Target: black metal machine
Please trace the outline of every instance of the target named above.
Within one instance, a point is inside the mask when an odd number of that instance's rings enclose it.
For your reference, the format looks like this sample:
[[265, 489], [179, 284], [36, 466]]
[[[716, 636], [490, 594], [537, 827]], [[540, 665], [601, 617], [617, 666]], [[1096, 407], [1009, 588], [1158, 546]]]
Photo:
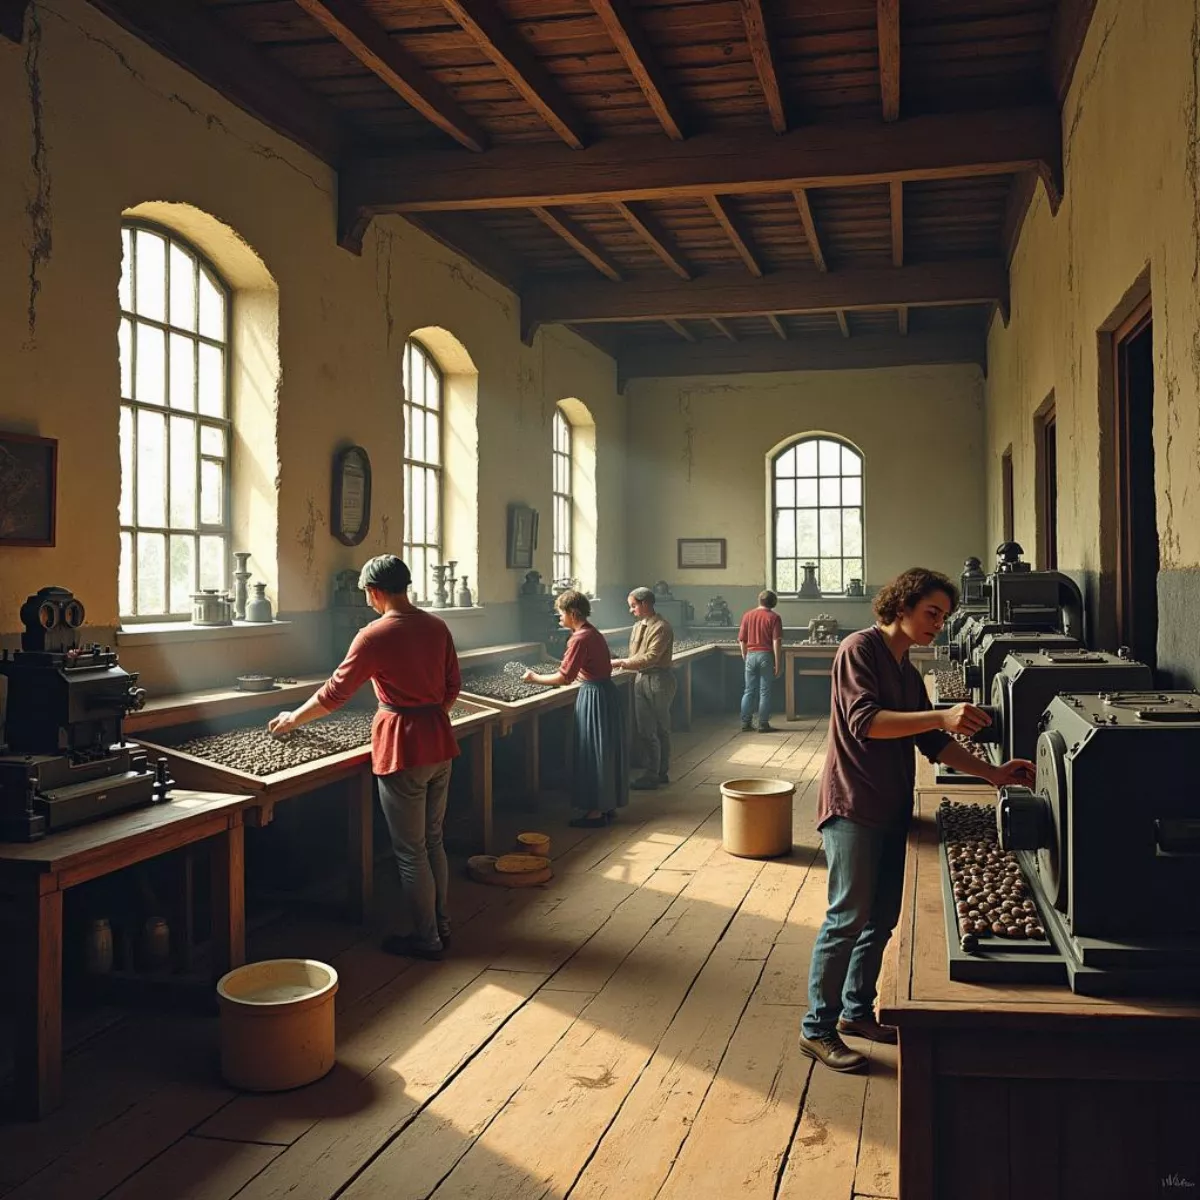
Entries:
[[1196, 785], [1196, 765], [1200, 760], [1200, 693], [1146, 691], [1059, 694], [1045, 709], [1037, 742], [1035, 788], [1005, 787], [995, 810], [1001, 849], [1015, 851], [1051, 940], [1063, 959], [1072, 989], [1087, 994], [1173, 991], [1200, 988], [1200, 790]]
[[1036, 630], [1020, 630], [1002, 629], [986, 633], [975, 649], [972, 658], [964, 667], [964, 677], [974, 703], [986, 704], [991, 696], [993, 681], [1000, 672], [1006, 659], [1010, 654], [1029, 653], [1040, 651], [1068, 651], [1082, 649], [1078, 639], [1058, 633]]
[[974, 616], [989, 612], [989, 601], [987, 589], [987, 577], [982, 568], [980, 559], [973, 556], [965, 559], [964, 568], [960, 576], [960, 589], [959, 604], [955, 610], [946, 620], [943, 632], [947, 643], [952, 642], [957, 632], [966, 621]]
[[85, 614], [84, 606], [65, 588], [47, 586], [28, 598], [19, 613], [24, 624], [21, 652], [0, 654], [0, 676], [5, 680], [3, 752], [0, 756], [0, 840], [32, 841], [50, 832], [99, 817], [165, 799], [170, 785], [164, 760], [151, 767], [144, 749], [125, 742], [122, 729], [125, 714], [141, 708], [146, 698], [134, 675], [122, 669], [112, 649], [78, 641]]

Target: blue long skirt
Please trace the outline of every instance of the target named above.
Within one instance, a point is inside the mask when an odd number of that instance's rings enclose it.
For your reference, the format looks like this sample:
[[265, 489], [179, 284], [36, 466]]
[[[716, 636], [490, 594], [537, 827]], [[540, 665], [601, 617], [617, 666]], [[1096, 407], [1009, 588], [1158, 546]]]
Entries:
[[628, 758], [624, 716], [620, 693], [612, 680], [582, 682], [575, 705], [574, 750], [574, 781], [571, 800], [571, 807], [582, 811], [607, 811], [628, 805]]

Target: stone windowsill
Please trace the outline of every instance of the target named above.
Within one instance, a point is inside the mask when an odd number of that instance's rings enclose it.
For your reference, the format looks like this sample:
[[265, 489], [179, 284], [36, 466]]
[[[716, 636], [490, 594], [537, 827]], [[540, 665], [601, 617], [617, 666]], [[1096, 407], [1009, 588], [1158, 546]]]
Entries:
[[439, 617], [465, 617], [482, 616], [486, 610], [484, 605], [474, 605], [470, 607], [453, 607], [439, 608], [421, 605], [421, 610]]
[[157, 644], [214, 641], [252, 637], [277, 636], [286, 633], [292, 622], [285, 620], [275, 620], [271, 622], [249, 622], [239, 621], [230, 626], [198, 626], [188, 622], [155, 622], [139, 623], [120, 628], [116, 632], [117, 644], [131, 647]]

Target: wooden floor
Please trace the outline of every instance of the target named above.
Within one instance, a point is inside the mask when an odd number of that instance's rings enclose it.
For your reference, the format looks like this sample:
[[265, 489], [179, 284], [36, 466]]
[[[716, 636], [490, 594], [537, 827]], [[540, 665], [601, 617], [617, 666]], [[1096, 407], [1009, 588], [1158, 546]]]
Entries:
[[[252, 957], [297, 954], [333, 962], [339, 970], [338, 1065], [326, 1079], [304, 1090], [275, 1096], [238, 1095], [222, 1085], [216, 1071], [216, 1021], [197, 1017], [133, 1013], [79, 1044], [66, 1061], [64, 1109], [39, 1125], [0, 1125], [0, 1194], [7, 1200], [329, 1200], [565, 1197], [628, 1200], [735, 1196], [824, 1200], [896, 1196], [896, 1048], [874, 1046], [868, 1074], [846, 1077], [814, 1067], [795, 1047], [811, 946], [824, 909], [825, 874], [813, 818], [826, 721], [791, 722], [775, 734], [738, 734], [735, 720], [705, 720], [677, 740], [670, 788], [635, 794], [616, 824], [599, 832], [567, 829], [564, 797], [543, 796], [539, 816], [498, 813], [501, 844], [522, 828], [541, 828], [553, 835], [556, 877], [547, 887], [513, 892], [466, 882], [454, 865], [454, 952], [442, 964], [409, 963], [377, 951], [378, 934], [330, 920], [291, 917], [261, 931], [251, 944]], [[797, 780], [794, 853], [789, 859], [761, 862], [728, 857], [720, 848], [720, 781], [750, 772]], [[393, 871], [380, 870], [379, 909], [385, 913], [396, 892]]]

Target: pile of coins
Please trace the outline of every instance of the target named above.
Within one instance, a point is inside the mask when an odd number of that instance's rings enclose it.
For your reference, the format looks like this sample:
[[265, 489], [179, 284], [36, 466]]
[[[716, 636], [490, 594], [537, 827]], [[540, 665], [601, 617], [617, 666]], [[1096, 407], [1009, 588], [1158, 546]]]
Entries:
[[462, 719], [472, 715], [474, 711], [461, 704], [455, 703], [449, 711], [449, 716], [452, 721]]
[[935, 665], [933, 671], [936, 693], [938, 700], [960, 702], [970, 700], [970, 690], [966, 687], [965, 674], [960, 664]]
[[1046, 940], [1036, 907], [1014, 854], [999, 848], [996, 834], [994, 809], [989, 806], [966, 804], [943, 800], [938, 809], [938, 818], [948, 860], [962, 949], [969, 952], [979, 949], [979, 938], [990, 936], [1012, 940]]
[[985, 746], [973, 740], [967, 735], [953, 731], [950, 736], [964, 749], [981, 761], [988, 762], [989, 758]]
[[463, 674], [463, 690], [472, 694], [511, 703], [537, 696], [553, 690], [547, 686], [523, 682], [521, 678], [525, 671], [531, 669], [537, 674], [552, 675], [558, 671], [561, 664], [556, 661], [546, 661], [530, 665], [518, 662], [508, 662], [497, 672], [470, 671]]

